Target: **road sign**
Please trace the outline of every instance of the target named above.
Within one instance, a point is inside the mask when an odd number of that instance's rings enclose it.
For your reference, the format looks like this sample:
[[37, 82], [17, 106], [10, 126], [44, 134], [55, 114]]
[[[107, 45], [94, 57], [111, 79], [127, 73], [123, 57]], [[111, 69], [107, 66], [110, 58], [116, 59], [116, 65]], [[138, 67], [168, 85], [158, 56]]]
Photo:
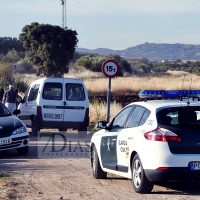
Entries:
[[119, 66], [117, 62], [114, 60], [106, 60], [102, 65], [102, 72], [105, 76], [110, 78], [114, 77], [118, 74], [119, 70]]

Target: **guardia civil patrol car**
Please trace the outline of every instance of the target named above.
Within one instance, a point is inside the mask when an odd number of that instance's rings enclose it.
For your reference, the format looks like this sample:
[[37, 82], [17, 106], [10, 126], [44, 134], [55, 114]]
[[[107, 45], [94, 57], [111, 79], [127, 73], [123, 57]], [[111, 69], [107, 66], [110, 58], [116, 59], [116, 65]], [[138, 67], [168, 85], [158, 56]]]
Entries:
[[[108, 172], [124, 177], [132, 179], [133, 189], [139, 193], [151, 193], [155, 182], [164, 181], [200, 180], [200, 90], [178, 90], [174, 91], [168, 90], [157, 91], [153, 90], [144, 90], [139, 93], [140, 98], [144, 101], [135, 102], [130, 104], [125, 107], [115, 116], [111, 122], [102, 121], [98, 123], [97, 127], [102, 129], [93, 134], [91, 141], [91, 163], [93, 170], [93, 177], [97, 179], [105, 179]], [[159, 100], [149, 100], [157, 98]]]

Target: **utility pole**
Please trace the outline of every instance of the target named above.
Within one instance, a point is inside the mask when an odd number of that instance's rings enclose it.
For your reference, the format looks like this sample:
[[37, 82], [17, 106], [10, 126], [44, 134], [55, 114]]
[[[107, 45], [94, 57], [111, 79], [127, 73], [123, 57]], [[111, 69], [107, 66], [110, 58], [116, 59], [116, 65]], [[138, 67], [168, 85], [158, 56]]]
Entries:
[[66, 17], [67, 19], [66, 10], [66, 0], [59, 0], [61, 1], [62, 9], [62, 27], [63, 29], [67, 28], [67, 21]]

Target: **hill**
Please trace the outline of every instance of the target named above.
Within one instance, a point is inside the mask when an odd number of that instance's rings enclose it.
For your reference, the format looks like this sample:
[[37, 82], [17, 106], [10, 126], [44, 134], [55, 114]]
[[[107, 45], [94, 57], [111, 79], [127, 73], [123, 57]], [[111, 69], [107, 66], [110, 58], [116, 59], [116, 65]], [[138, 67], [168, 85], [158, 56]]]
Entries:
[[131, 59], [135, 59], [144, 57], [151, 61], [155, 61], [170, 60], [174, 61], [178, 59], [183, 60], [200, 60], [200, 45], [186, 44], [161, 44], [151, 43], [145, 42], [147, 43], [142, 44], [122, 50], [115, 50], [104, 48], [99, 48], [92, 50], [87, 49], [83, 48], [77, 48], [76, 51], [78, 52], [87, 53], [98, 54], [103, 55], [116, 54], [122, 57]]

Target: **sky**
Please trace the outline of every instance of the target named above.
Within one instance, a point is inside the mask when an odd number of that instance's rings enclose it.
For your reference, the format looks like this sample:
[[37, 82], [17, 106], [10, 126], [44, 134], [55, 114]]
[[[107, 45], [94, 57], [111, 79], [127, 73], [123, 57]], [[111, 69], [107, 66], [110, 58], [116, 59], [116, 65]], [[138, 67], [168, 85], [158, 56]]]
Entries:
[[[99, 48], [107, 48], [115, 50], [124, 50], [130, 47], [146, 43], [165, 43], [172, 44], [176, 43], [187, 44], [200, 44], [200, 0], [66, 0], [66, 25], [68, 29], [76, 30], [78, 34], [77, 37], [79, 41], [77, 45], [80, 48], [94, 49]], [[22, 29], [25, 25], [29, 25], [33, 22], [37, 22], [41, 24], [48, 24], [62, 26], [62, 6], [60, 0], [0, 0], [0, 37], [14, 37], [18, 38], [20, 33], [22, 33]]]

